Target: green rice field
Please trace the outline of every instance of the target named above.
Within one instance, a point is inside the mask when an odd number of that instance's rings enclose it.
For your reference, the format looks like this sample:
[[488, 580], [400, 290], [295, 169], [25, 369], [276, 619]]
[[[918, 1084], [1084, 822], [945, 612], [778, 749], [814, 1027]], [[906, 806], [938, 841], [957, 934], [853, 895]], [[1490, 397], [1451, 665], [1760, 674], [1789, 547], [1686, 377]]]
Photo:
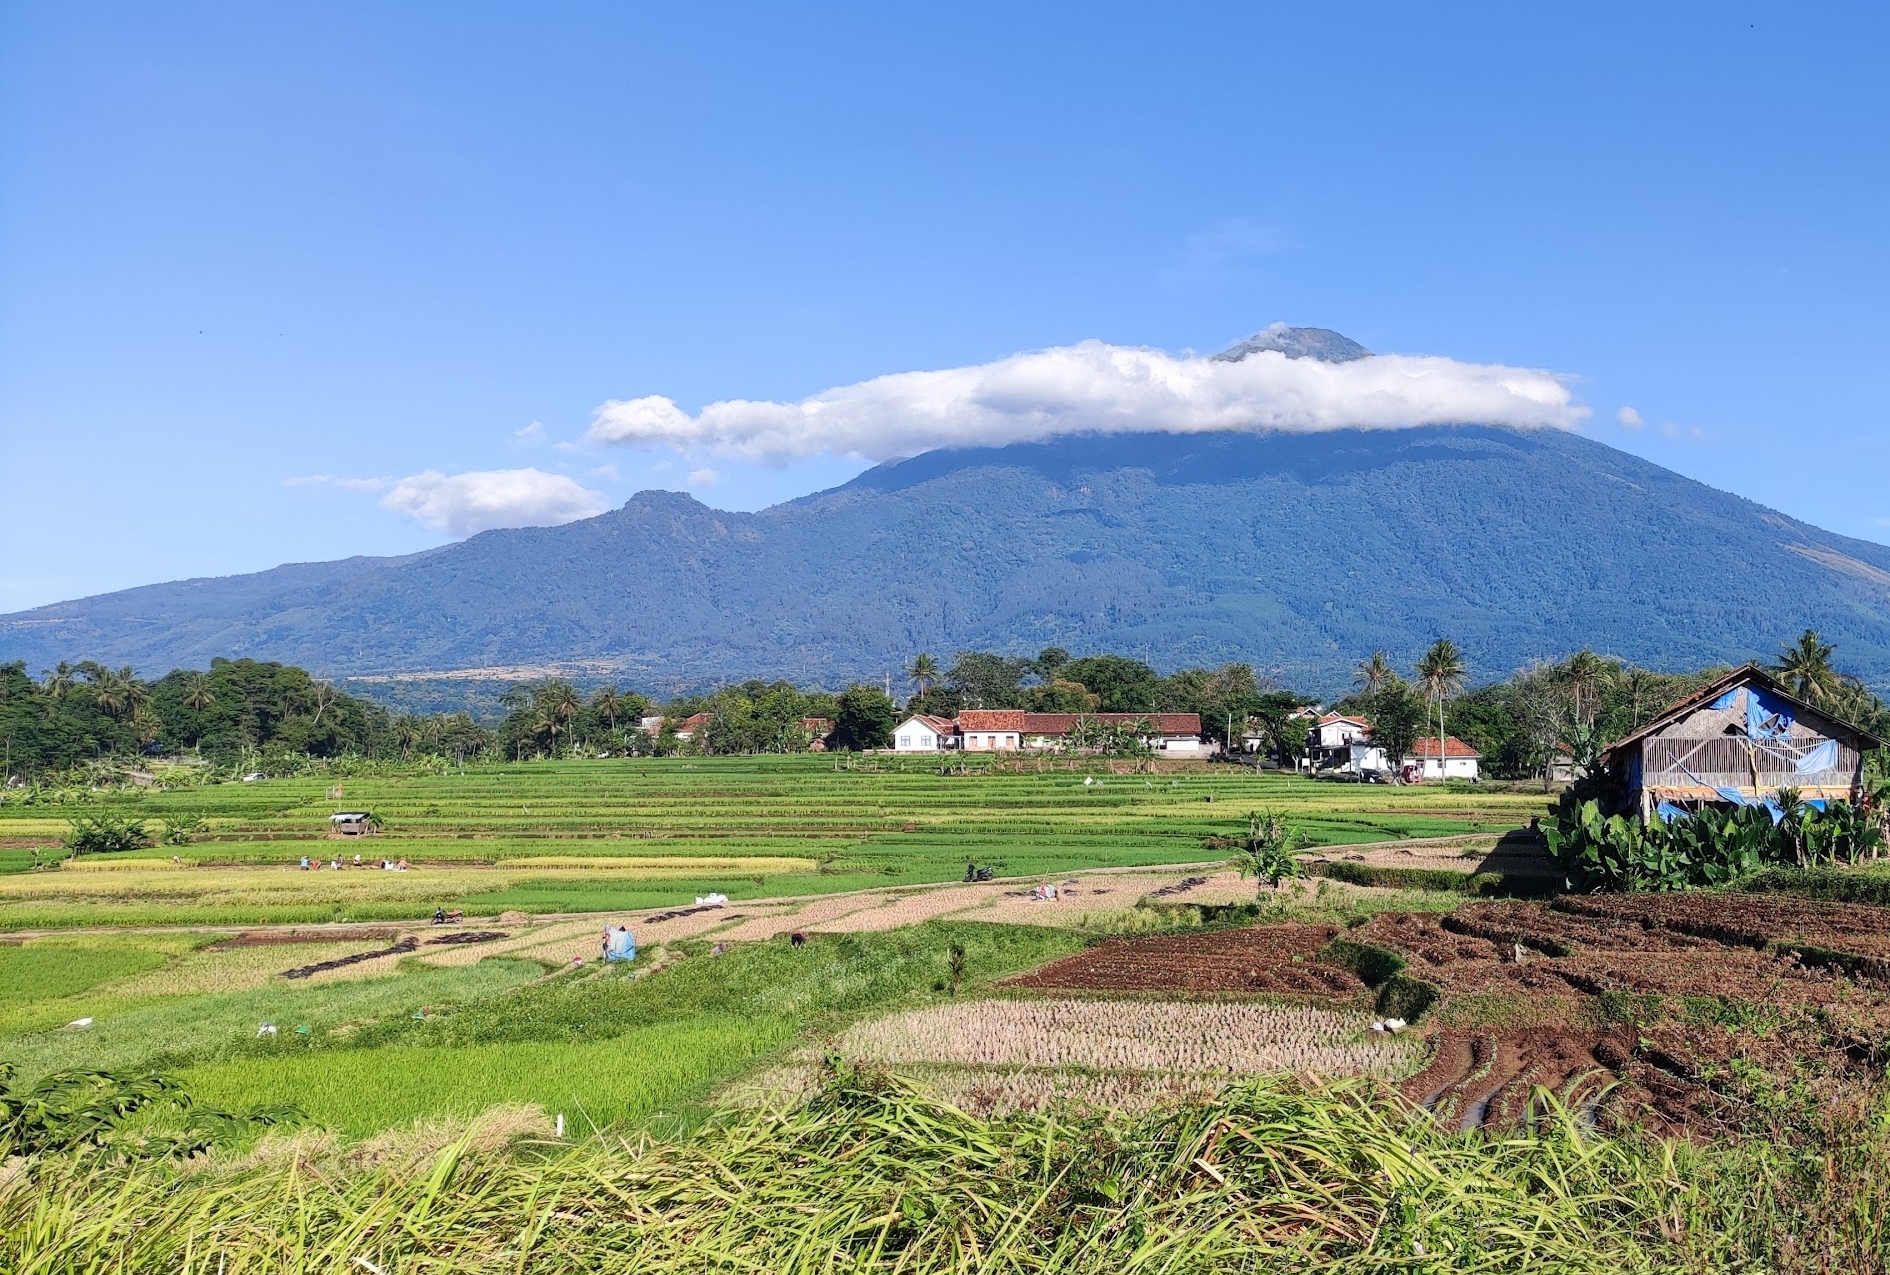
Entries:
[[[803, 755], [720, 759], [642, 759], [482, 766], [444, 774], [345, 780], [291, 779], [100, 796], [80, 807], [0, 803], [0, 842], [12, 857], [0, 879], [0, 931], [85, 926], [386, 920], [424, 916], [441, 906], [487, 915], [512, 910], [543, 914], [665, 906], [714, 890], [739, 899], [955, 880], [972, 861], [1006, 876], [1052, 875], [1096, 867], [1187, 863], [1204, 859], [1203, 839], [1238, 830], [1249, 808], [1280, 809], [1310, 845], [1360, 843], [1513, 827], [1545, 809], [1540, 793], [1492, 789], [1362, 786], [1191, 764], [1157, 774], [1120, 774], [1101, 761], [1017, 760], [995, 766], [981, 758], [960, 774], [929, 758], [844, 759]], [[73, 817], [103, 808], [144, 822], [155, 835], [169, 822], [202, 821], [192, 843], [89, 857], [56, 872], [32, 871], [33, 856], [52, 858]], [[295, 872], [299, 859], [355, 855], [409, 860], [410, 873]], [[383, 824], [377, 836], [341, 839], [327, 835], [332, 812], [370, 810]]]
[[[1250, 808], [1281, 809], [1310, 844], [1358, 843], [1510, 828], [1542, 808], [1540, 795], [1496, 790], [1359, 787], [1193, 765], [1151, 774], [1116, 773], [1106, 764], [1016, 763], [945, 774], [936, 760], [800, 757], [543, 763], [346, 781], [282, 780], [99, 796], [81, 806], [0, 804], [0, 841], [43, 865], [1, 875], [0, 1054], [23, 1082], [64, 1069], [160, 1070], [181, 1077], [201, 1103], [232, 1109], [292, 1103], [308, 1121], [350, 1136], [514, 1103], [604, 1127], [698, 1118], [720, 1087], [844, 1030], [864, 1015], [930, 1005], [949, 995], [954, 946], [966, 990], [1078, 950], [1094, 936], [1069, 925], [1007, 924], [899, 913], [879, 932], [816, 933], [803, 949], [779, 940], [712, 943], [743, 923], [649, 949], [632, 968], [573, 965], [571, 951], [596, 952], [591, 924], [556, 914], [671, 908], [715, 889], [738, 899], [808, 897], [959, 881], [970, 861], [1008, 877], [1050, 879], [1095, 868], [1187, 864], [1220, 858], [1203, 840], [1240, 831]], [[231, 946], [237, 927], [420, 920], [442, 906], [506, 920], [495, 928], [553, 935], [555, 945], [490, 953], [474, 947], [455, 965], [430, 946], [301, 983], [281, 977], [288, 968], [385, 946], [386, 939], [327, 928]], [[142, 821], [155, 837], [172, 820], [198, 829], [191, 842], [60, 861], [58, 843], [73, 816], [105, 810]], [[382, 823], [378, 835], [344, 840], [327, 835], [337, 810], [371, 810]], [[368, 863], [406, 859], [410, 870], [299, 868], [300, 860], [359, 854]], [[1125, 908], [1146, 885], [1121, 892]]]

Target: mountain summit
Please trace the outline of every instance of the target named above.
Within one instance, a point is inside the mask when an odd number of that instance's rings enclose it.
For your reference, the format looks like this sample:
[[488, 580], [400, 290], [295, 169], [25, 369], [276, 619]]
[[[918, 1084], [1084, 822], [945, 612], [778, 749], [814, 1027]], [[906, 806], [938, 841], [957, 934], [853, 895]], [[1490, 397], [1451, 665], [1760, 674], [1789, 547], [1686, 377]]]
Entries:
[[223, 655], [288, 660], [329, 676], [581, 662], [634, 686], [673, 687], [776, 675], [831, 684], [892, 673], [918, 651], [1146, 651], [1160, 667], [1242, 660], [1308, 692], [1340, 691], [1359, 659], [1381, 648], [1406, 665], [1437, 636], [1456, 639], [1480, 679], [1585, 645], [1654, 667], [1689, 667], [1768, 654], [1808, 626], [1837, 643], [1844, 664], [1880, 684], [1890, 677], [1890, 548], [1837, 536], [1567, 431], [1441, 426], [1306, 434], [1128, 434], [932, 452], [879, 466], [840, 487], [753, 513], [718, 512], [681, 493], [642, 492], [617, 511], [558, 527], [493, 531], [413, 557], [295, 565], [251, 575], [156, 585], [0, 617], [0, 660], [24, 659], [34, 672], [61, 659], [91, 658], [157, 672]]
[[1312, 358], [1327, 362], [1341, 363], [1369, 357], [1372, 352], [1344, 335], [1328, 329], [1305, 327], [1291, 327], [1283, 323], [1276, 323], [1211, 357], [1214, 362], [1237, 362], [1259, 351], [1276, 351], [1290, 358]]

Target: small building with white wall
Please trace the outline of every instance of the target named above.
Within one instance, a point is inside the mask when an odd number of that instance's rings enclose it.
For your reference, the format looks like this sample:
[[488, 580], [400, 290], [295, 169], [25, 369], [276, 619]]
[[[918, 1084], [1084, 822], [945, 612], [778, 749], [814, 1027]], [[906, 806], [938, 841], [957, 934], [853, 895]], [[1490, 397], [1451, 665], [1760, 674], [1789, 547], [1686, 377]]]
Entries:
[[1480, 780], [1480, 752], [1455, 736], [1446, 736], [1443, 753], [1440, 758], [1438, 737], [1419, 738], [1402, 764], [1407, 773], [1415, 772], [1414, 777], [1421, 781], [1460, 779], [1474, 781]]
[[956, 728], [952, 720], [921, 714], [913, 714], [899, 724], [894, 731], [894, 750], [901, 753], [942, 751], [956, 747]]

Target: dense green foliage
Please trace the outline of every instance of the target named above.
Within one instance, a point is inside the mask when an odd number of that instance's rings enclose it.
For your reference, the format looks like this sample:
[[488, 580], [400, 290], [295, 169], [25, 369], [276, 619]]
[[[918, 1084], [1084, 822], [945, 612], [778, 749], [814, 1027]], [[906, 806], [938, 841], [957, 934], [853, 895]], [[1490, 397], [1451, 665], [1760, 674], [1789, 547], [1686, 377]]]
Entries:
[[0, 666], [0, 725], [6, 776], [34, 776], [102, 758], [191, 752], [215, 763], [239, 768], [276, 766], [288, 758], [409, 755], [420, 746], [445, 755], [476, 755], [488, 745], [488, 735], [463, 715], [425, 719], [393, 717], [375, 703], [346, 694], [299, 668], [249, 660], [212, 659], [208, 672], [177, 669], [150, 683], [129, 668], [111, 669], [92, 661], [57, 665], [35, 683], [21, 661]]
[[1708, 807], [1687, 816], [1646, 824], [1637, 816], [1605, 815], [1597, 799], [1563, 801], [1546, 832], [1549, 844], [1573, 891], [1666, 890], [1725, 885], [1778, 864], [1803, 868], [1855, 862], [1882, 850], [1885, 841], [1877, 822], [1863, 810], [1837, 800], [1822, 811], [1803, 805], [1786, 789], [1778, 797], [1783, 816], [1776, 822], [1764, 806], [1740, 806], [1722, 810]]
[[897, 721], [895, 704], [881, 691], [871, 687], [853, 686], [839, 697], [831, 742], [834, 747], [857, 751], [890, 746]]

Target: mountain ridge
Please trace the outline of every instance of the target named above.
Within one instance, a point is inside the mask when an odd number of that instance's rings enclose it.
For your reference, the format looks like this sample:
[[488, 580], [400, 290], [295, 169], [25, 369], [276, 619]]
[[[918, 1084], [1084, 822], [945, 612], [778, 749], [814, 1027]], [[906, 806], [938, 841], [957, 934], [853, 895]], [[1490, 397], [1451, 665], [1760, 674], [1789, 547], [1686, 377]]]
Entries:
[[991, 649], [1026, 655], [1048, 645], [1150, 654], [1162, 667], [1240, 659], [1307, 691], [1339, 690], [1358, 659], [1381, 646], [1404, 662], [1439, 635], [1465, 646], [1478, 681], [1586, 644], [1658, 668], [1764, 656], [1806, 626], [1838, 642], [1841, 661], [1879, 685], [1890, 677], [1890, 548], [1833, 534], [1573, 433], [1431, 425], [1414, 429], [1317, 433], [1081, 435], [1006, 447], [947, 449], [877, 466], [844, 485], [750, 513], [715, 510], [684, 493], [642, 491], [614, 511], [559, 527], [492, 531], [415, 555], [287, 565], [260, 573], [157, 584], [0, 617], [0, 660], [100, 659], [153, 672], [239, 654], [302, 664], [326, 676], [605, 662], [639, 685], [677, 687], [751, 676], [878, 681], [919, 650]]

